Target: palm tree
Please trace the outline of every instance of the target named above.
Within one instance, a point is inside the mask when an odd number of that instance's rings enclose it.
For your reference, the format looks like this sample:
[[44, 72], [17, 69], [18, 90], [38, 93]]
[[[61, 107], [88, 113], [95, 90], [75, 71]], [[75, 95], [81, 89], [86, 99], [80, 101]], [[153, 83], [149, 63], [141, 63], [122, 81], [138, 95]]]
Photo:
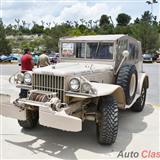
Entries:
[[92, 30], [92, 25], [93, 21], [91, 20], [89, 20], [88, 23], [90, 25], [88, 25]]
[[26, 22], [23, 20], [22, 19], [23, 28], [27, 27], [26, 26]]
[[19, 29], [20, 24], [20, 20], [19, 19], [15, 19], [15, 21], [17, 24], [17, 29]]
[[47, 22], [46, 24], [50, 30], [51, 22]]
[[78, 22], [76, 21], [74, 21], [75, 27], [78, 27]]
[[35, 25], [37, 23], [34, 21], [32, 21], [33, 25]]
[[85, 20], [84, 19], [80, 19], [82, 26], [84, 24]]
[[45, 23], [42, 19], [41, 22], [41, 23], [43, 27]]

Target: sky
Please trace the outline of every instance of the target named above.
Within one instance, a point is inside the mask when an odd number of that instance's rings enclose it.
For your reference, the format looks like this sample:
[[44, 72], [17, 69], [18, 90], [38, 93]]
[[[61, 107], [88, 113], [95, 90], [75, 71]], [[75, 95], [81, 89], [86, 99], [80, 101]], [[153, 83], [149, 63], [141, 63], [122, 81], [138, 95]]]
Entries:
[[[58, 0], [4, 0], [0, 0], [0, 17], [2, 18], [5, 25], [12, 24], [16, 24], [15, 19], [25, 20], [28, 23], [32, 24], [32, 21], [34, 21], [40, 25], [42, 20], [46, 22], [51, 22], [51, 25], [54, 25], [56, 23], [61, 23], [67, 21], [67, 20], [72, 21], [78, 21], [81, 19], [85, 19], [86, 21], [90, 20], [94, 20], [95, 21], [99, 19], [100, 19], [101, 15], [105, 14], [112, 17], [114, 23], [116, 24], [116, 18], [119, 13], [125, 13], [131, 16], [132, 17], [132, 21], [137, 17], [141, 17], [142, 14], [147, 10], [151, 11], [151, 5], [147, 5], [146, 0]], [[160, 1], [158, 4], [154, 4], [153, 7], [153, 15], [157, 16], [159, 21], [160, 19]]]

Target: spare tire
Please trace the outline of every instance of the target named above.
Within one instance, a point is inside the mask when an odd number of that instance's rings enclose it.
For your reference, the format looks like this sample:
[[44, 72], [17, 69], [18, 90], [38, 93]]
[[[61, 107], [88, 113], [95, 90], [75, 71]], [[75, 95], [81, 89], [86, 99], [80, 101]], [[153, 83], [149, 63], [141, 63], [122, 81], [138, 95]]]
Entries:
[[120, 69], [117, 75], [116, 80], [116, 84], [121, 86], [123, 89], [125, 94], [126, 100], [126, 104], [131, 104], [135, 96], [137, 88], [137, 84], [138, 80], [137, 71], [135, 65], [125, 64], [127, 65], [123, 65]]

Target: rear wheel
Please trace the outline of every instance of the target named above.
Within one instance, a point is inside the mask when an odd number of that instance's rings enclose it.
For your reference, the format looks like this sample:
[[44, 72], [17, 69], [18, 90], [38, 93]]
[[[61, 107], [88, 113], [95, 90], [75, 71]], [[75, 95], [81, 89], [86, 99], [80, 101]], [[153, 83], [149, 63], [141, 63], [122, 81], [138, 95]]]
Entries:
[[38, 111], [34, 111], [28, 110], [26, 111], [27, 113], [26, 112], [27, 116], [27, 120], [21, 121], [23, 120], [18, 120], [19, 125], [24, 128], [27, 129], [31, 129], [36, 127], [38, 123], [39, 118], [39, 114]]
[[138, 98], [131, 108], [132, 111], [137, 112], [141, 112], [144, 108], [146, 97], [146, 87], [147, 86], [143, 85], [140, 97]]
[[102, 97], [100, 100], [100, 102], [98, 108], [99, 117], [97, 125], [97, 138], [100, 144], [105, 144], [109, 145], [115, 142], [117, 136], [118, 130], [118, 107], [115, 99], [111, 96], [106, 96], [108, 97]]

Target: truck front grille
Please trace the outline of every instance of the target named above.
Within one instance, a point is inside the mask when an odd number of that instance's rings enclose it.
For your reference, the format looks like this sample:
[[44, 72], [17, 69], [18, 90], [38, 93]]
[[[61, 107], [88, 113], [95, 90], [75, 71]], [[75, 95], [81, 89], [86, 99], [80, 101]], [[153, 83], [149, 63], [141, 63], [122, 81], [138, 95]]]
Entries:
[[35, 74], [35, 72], [32, 76], [32, 89], [36, 90], [40, 90], [52, 92], [56, 92], [57, 93], [57, 97], [61, 100], [62, 103], [64, 99], [64, 77], [51, 75], [43, 74]]

